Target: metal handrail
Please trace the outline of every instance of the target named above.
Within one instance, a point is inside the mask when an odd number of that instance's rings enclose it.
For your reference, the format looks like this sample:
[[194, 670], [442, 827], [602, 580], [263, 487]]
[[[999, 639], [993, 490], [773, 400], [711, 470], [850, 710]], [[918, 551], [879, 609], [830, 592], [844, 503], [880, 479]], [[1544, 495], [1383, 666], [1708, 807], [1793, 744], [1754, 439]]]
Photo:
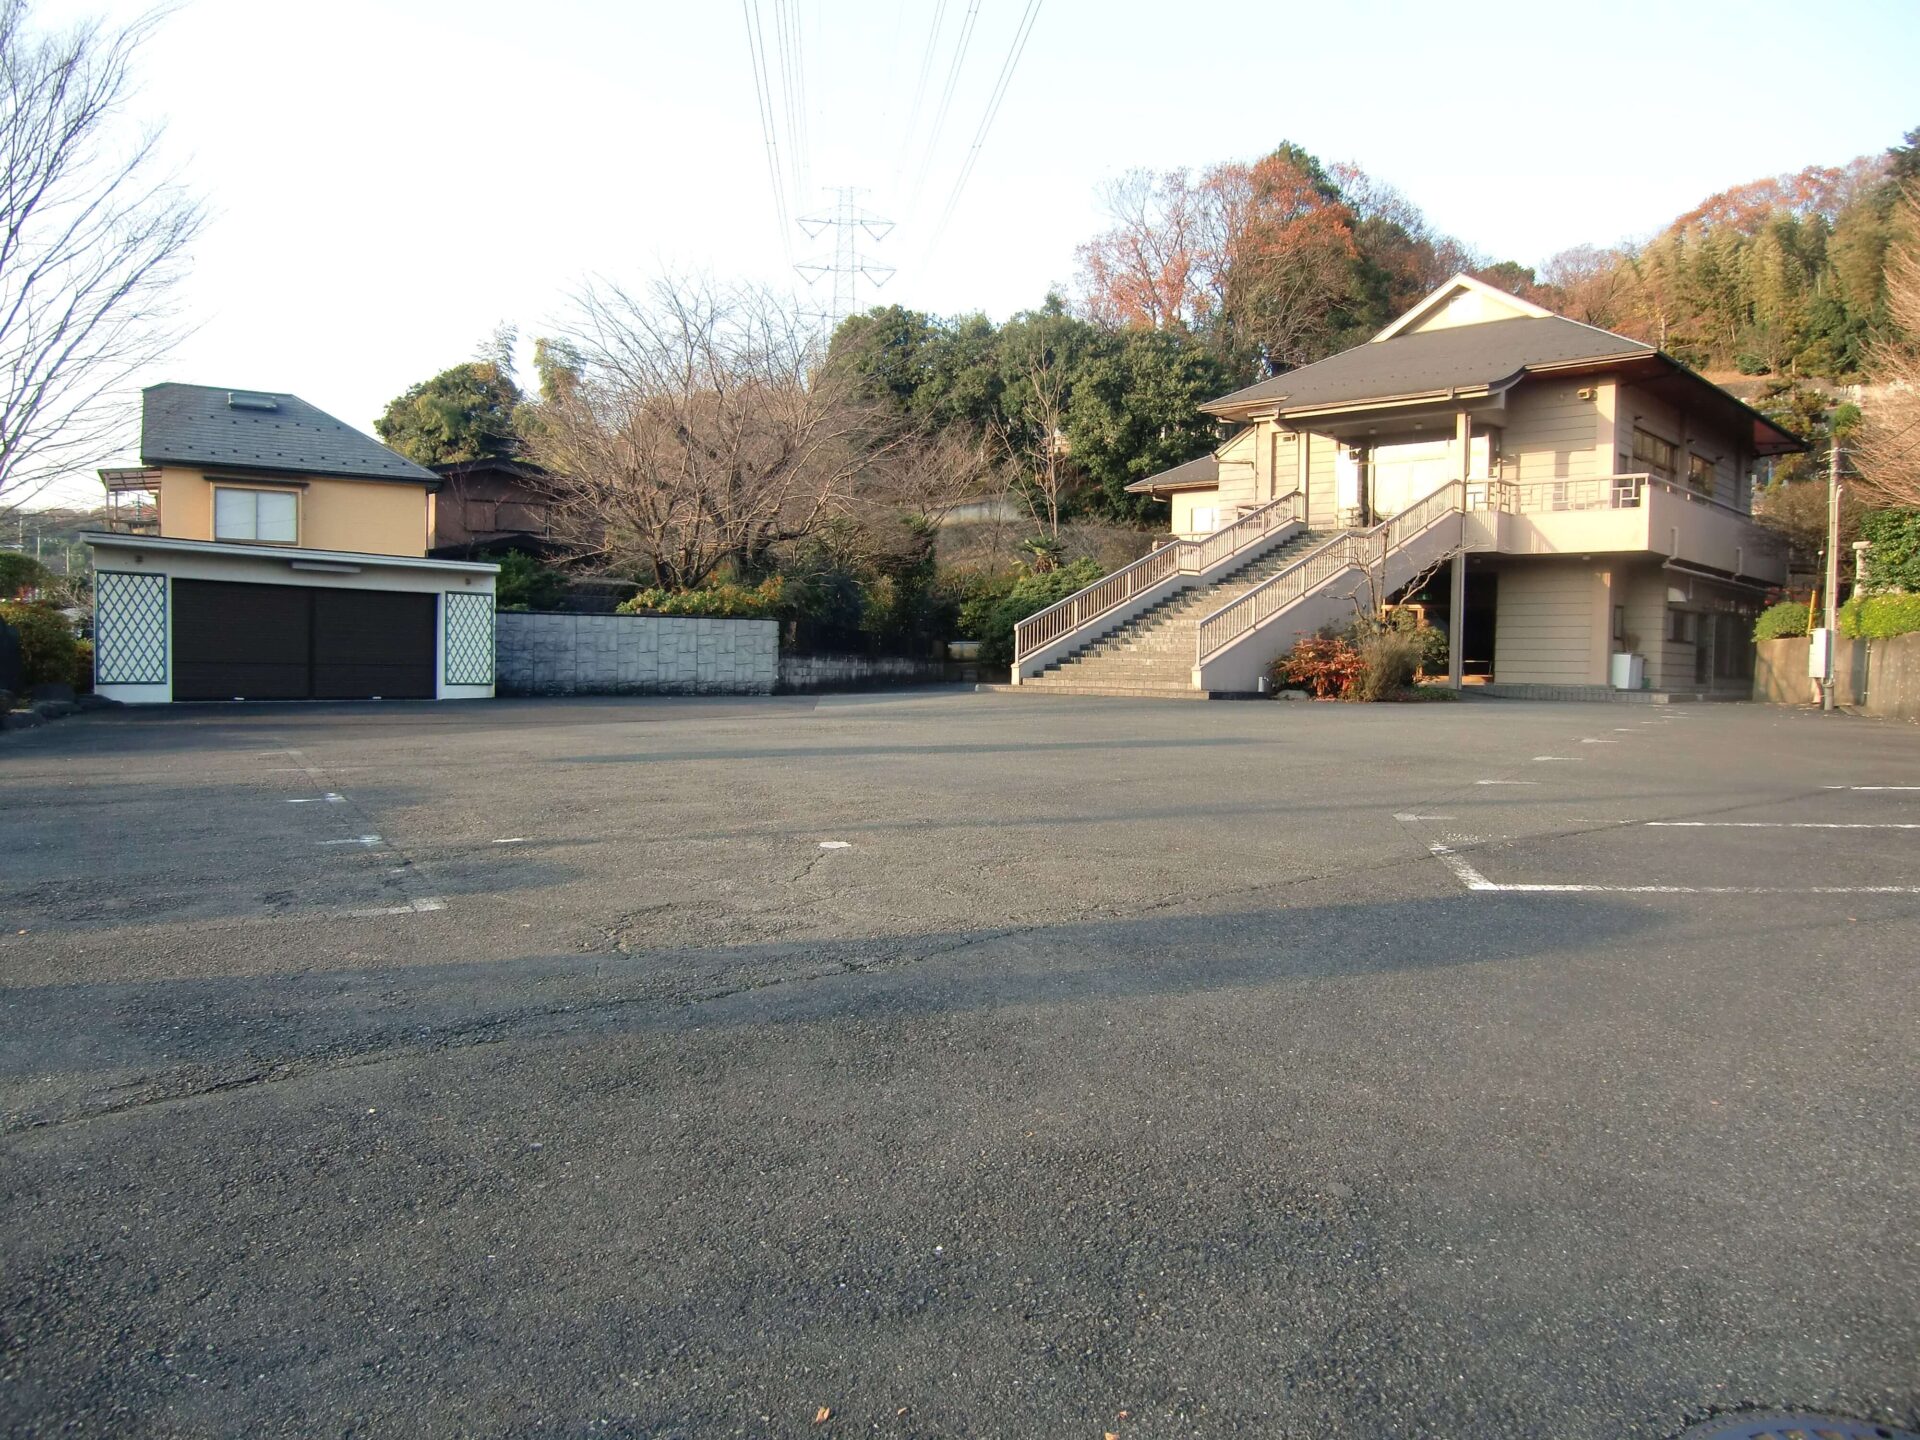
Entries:
[[1301, 494], [1297, 490], [1258, 507], [1197, 541], [1184, 539], [1159, 548], [1016, 624], [1014, 640], [1015, 666], [1049, 643], [1096, 621], [1149, 588], [1177, 574], [1205, 572], [1267, 536], [1278, 527], [1300, 518]]
[[[1712, 507], [1743, 519], [1753, 520], [1750, 513], [1688, 485], [1643, 471], [1587, 477], [1564, 477], [1539, 480], [1477, 479], [1469, 482], [1468, 509], [1524, 514], [1557, 513], [1609, 509], [1634, 509], [1644, 506], [1646, 490], [1657, 489], [1690, 503]], [[1549, 495], [1550, 504], [1529, 503], [1528, 496]]]
[[1378, 541], [1380, 558], [1384, 559], [1445, 515], [1462, 510], [1461, 482], [1453, 481], [1437, 489], [1386, 520], [1364, 530], [1344, 532], [1315, 547], [1293, 564], [1201, 619], [1196, 629], [1196, 666], [1346, 570], [1369, 566]]

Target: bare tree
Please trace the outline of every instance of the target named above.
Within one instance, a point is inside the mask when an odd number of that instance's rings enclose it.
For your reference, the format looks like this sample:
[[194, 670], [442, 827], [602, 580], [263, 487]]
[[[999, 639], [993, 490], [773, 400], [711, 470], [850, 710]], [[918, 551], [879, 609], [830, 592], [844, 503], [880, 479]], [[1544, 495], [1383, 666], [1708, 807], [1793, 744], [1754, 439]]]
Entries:
[[1920, 506], [1920, 187], [1909, 184], [1898, 209], [1904, 238], [1888, 253], [1886, 282], [1887, 306], [1893, 332], [1872, 351], [1869, 368], [1879, 394], [1863, 410], [1857, 458], [1862, 496], [1873, 503], [1907, 507]]
[[1079, 478], [1071, 459], [1065, 433], [1069, 386], [1066, 370], [1049, 348], [1041, 346], [1026, 358], [1018, 382], [1007, 390], [1005, 401], [1011, 413], [1008, 419], [995, 425], [993, 435], [1008, 463], [1012, 482], [1049, 545], [1058, 545], [1062, 513]]
[[674, 588], [695, 587], [729, 564], [743, 574], [764, 567], [775, 546], [807, 537], [846, 509], [857, 482], [890, 448], [878, 431], [875, 408], [862, 400], [850, 378], [824, 366], [821, 338], [772, 292], [666, 277], [637, 294], [612, 285], [591, 286], [578, 298], [576, 325], [560, 341], [569, 358], [568, 384], [554, 387], [529, 428], [532, 457], [552, 474], [557, 523], [579, 550]]
[[178, 340], [169, 298], [182, 273], [187, 248], [203, 227], [203, 209], [159, 169], [157, 132], [147, 131], [119, 148], [115, 131], [132, 87], [131, 62], [164, 13], [158, 10], [116, 32], [90, 22], [57, 34], [32, 31], [27, 0], [0, 0], [0, 508], [14, 508], [59, 476], [97, 464], [120, 447], [127, 415], [121, 391]]
[[1626, 316], [1627, 291], [1633, 269], [1627, 255], [1619, 250], [1580, 245], [1557, 252], [1542, 264], [1540, 282], [1555, 292], [1554, 310], [1568, 317], [1603, 329], [1623, 322]]

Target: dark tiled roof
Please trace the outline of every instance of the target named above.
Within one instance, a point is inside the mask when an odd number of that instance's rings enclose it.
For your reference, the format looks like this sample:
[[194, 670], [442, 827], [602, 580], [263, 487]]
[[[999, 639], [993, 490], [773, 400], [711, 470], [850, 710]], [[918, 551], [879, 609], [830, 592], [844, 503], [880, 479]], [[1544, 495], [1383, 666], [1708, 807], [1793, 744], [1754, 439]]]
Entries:
[[1211, 401], [1207, 409], [1276, 401], [1283, 412], [1500, 383], [1534, 366], [1629, 355], [1653, 356], [1654, 347], [1558, 316], [1509, 319], [1409, 334], [1364, 344]]
[[1218, 484], [1219, 466], [1216, 455], [1207, 454], [1128, 485], [1124, 488], [1130, 493], [1144, 493], [1162, 490], [1209, 487]]
[[397, 481], [436, 486], [440, 477], [292, 394], [248, 391], [164, 382], [144, 390], [140, 457], [147, 466], [170, 463]]

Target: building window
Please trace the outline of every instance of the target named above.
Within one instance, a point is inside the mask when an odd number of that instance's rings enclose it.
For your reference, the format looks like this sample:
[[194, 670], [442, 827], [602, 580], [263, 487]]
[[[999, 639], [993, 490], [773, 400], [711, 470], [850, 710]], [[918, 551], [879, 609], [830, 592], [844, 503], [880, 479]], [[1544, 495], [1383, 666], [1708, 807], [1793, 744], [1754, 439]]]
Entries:
[[1612, 637], [1616, 651], [1624, 651], [1626, 647], [1626, 606], [1617, 604], [1613, 609]]
[[1669, 630], [1669, 639], [1674, 642], [1692, 644], [1695, 639], [1695, 615], [1691, 612], [1677, 609], [1669, 610], [1670, 623]]
[[1703, 455], [1691, 454], [1688, 463], [1688, 482], [1704, 495], [1710, 496], [1714, 493], [1716, 474], [1715, 462]]
[[216, 487], [214, 493], [214, 536], [216, 540], [292, 545], [297, 543], [298, 496], [292, 492]]
[[1635, 463], [1668, 479], [1673, 478], [1676, 452], [1676, 447], [1671, 443], [1647, 431], [1636, 427], [1633, 432], [1633, 452]]

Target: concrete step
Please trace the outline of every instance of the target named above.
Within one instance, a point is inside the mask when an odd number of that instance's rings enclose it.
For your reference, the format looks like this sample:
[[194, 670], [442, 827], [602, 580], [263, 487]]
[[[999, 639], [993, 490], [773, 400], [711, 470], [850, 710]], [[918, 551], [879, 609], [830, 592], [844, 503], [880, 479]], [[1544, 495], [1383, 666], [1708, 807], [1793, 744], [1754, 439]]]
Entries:
[[1293, 564], [1323, 537], [1308, 535], [1297, 538], [1208, 585], [1176, 591], [1143, 612], [1092, 638], [1048, 667], [1038, 679], [1064, 684], [1156, 689], [1170, 686], [1189, 691], [1198, 625], [1204, 617], [1248, 592]]
[[1001, 693], [1050, 696], [1102, 696], [1172, 700], [1201, 701], [1217, 698], [1213, 694], [1188, 687], [1084, 683], [1080, 684], [1045, 683], [1034, 680], [1029, 680], [1018, 686], [1007, 684], [984, 684], [976, 686], [977, 690]]

